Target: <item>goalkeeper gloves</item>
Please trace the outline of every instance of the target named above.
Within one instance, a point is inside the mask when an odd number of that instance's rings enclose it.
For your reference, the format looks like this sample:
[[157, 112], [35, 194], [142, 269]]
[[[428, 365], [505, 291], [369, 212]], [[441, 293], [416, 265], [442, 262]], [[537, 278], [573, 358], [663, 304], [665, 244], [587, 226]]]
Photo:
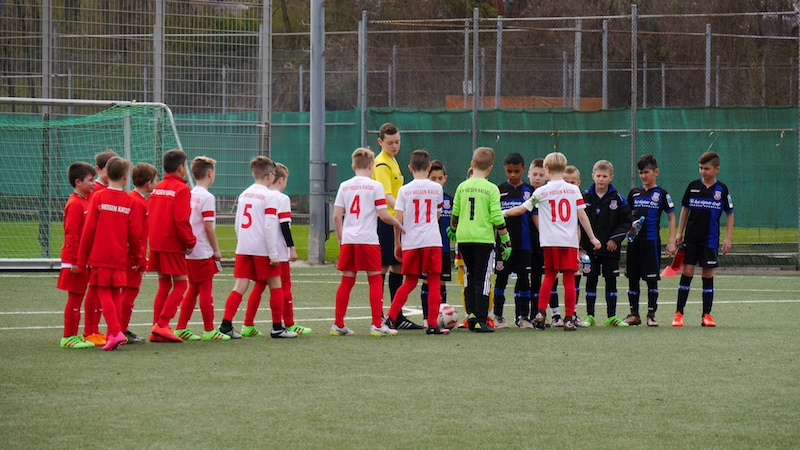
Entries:
[[455, 229], [452, 228], [452, 226], [449, 226], [446, 231], [447, 235], [450, 240], [455, 242], [456, 240], [456, 233]]
[[508, 233], [504, 234], [500, 235], [501, 246], [500, 244], [501, 250], [501, 260], [506, 261], [510, 258], [512, 251], [510, 240], [510, 237]]

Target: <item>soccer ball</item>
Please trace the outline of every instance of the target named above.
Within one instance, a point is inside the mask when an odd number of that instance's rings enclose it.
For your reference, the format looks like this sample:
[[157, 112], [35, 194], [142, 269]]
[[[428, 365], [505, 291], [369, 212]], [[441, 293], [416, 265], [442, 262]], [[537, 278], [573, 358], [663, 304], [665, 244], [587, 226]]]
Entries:
[[440, 313], [438, 317], [438, 326], [451, 330], [458, 324], [458, 316], [457, 312], [454, 307], [448, 304], [442, 304], [440, 307]]

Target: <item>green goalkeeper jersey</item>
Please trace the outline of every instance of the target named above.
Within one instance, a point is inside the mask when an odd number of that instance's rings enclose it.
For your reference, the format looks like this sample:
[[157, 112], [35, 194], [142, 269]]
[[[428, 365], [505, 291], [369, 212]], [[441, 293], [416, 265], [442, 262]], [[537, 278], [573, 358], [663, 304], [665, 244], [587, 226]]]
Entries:
[[484, 178], [470, 178], [459, 185], [454, 196], [452, 215], [458, 217], [458, 222], [456, 230], [456, 240], [460, 243], [477, 243], [494, 244], [495, 240], [494, 228], [502, 228], [505, 224], [500, 205], [500, 193], [498, 187]]

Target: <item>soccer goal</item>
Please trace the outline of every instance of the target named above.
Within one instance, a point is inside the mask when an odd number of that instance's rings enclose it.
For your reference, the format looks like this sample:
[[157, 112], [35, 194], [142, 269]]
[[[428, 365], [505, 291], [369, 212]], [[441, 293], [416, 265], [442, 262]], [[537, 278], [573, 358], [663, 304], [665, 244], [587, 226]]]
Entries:
[[121, 101], [62, 100], [0, 97], [0, 235], [0, 269], [47, 269], [60, 267], [60, 248], [63, 242], [63, 207], [72, 190], [66, 175], [69, 165], [79, 160], [94, 165], [94, 156], [98, 153], [110, 149], [134, 163], [145, 162], [155, 165], [160, 171], [162, 154], [171, 149], [182, 149], [171, 110], [163, 103], [142, 103]]

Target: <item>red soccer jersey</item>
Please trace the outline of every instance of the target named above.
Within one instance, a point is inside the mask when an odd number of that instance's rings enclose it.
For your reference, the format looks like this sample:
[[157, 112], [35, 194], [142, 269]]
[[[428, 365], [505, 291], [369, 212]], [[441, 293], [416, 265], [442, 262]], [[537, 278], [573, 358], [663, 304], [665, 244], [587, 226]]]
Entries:
[[64, 233], [64, 241], [61, 251], [61, 258], [62, 268], [68, 268], [77, 263], [79, 247], [82, 233], [89, 208], [89, 200], [74, 193], [70, 195], [65, 206], [63, 223]]
[[[120, 189], [109, 188], [92, 196], [86, 221], [81, 238], [78, 261], [80, 267], [87, 266], [126, 270], [129, 249], [141, 249], [141, 218], [133, 214], [133, 201], [127, 193]], [[143, 263], [144, 256], [140, 255], [139, 259]]]
[[147, 208], [150, 223], [149, 232], [150, 251], [178, 253], [183, 253], [185, 249], [195, 247], [196, 239], [193, 234], [190, 221], [191, 207], [191, 191], [184, 180], [173, 174], [166, 174], [163, 180], [159, 182], [151, 194], [147, 202]]
[[132, 214], [138, 216], [141, 220], [141, 244], [139, 252], [129, 251], [128, 261], [130, 268], [137, 265], [147, 256], [147, 245], [149, 233], [147, 206], [147, 202], [146, 198], [136, 191], [132, 190], [129, 195], [133, 201]]

